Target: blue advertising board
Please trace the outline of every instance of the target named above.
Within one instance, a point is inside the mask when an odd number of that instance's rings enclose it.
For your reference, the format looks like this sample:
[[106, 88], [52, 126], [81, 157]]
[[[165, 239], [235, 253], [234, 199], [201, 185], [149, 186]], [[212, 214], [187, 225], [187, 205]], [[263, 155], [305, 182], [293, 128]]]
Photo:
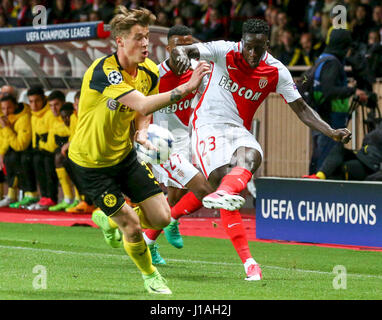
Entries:
[[256, 238], [261, 239], [272, 239], [303, 242], [351, 245], [382, 247], [382, 183], [368, 182], [338, 181], [278, 178], [267, 177], [256, 179], [256, 190], [257, 194], [256, 205]]
[[110, 33], [105, 31], [103, 22], [96, 22], [72, 23], [64, 24], [50, 25], [43, 27], [29, 27], [7, 28], [0, 28], [0, 45], [8, 45], [25, 44], [42, 43], [62, 41], [83, 40], [108, 37]]

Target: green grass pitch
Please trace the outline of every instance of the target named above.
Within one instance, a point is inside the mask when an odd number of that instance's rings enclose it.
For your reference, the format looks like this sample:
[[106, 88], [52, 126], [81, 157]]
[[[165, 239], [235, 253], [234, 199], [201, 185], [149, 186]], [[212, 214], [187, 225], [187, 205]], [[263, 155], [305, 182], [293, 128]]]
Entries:
[[[243, 281], [245, 276], [243, 267], [229, 240], [186, 236], [183, 249], [176, 249], [167, 243], [163, 235], [159, 238], [160, 253], [167, 260], [167, 265], [157, 267], [174, 293], [170, 296], [150, 295], [144, 291], [142, 279], [138, 270], [122, 249], [108, 248], [99, 229], [83, 227], [58, 227], [49, 225], [0, 223], [0, 300], [59, 300], [63, 299], [74, 300], [259, 300], [313, 299], [338, 300], [362, 299], [369, 300], [382, 299], [382, 253], [331, 248], [271, 243], [250, 242], [251, 251], [263, 269], [263, 280], [251, 282]], [[342, 272], [340, 280], [333, 270], [337, 266], [343, 266], [346, 270], [346, 277]], [[340, 285], [341, 289], [335, 289], [332, 283]], [[45, 279], [41, 270], [46, 270]]]

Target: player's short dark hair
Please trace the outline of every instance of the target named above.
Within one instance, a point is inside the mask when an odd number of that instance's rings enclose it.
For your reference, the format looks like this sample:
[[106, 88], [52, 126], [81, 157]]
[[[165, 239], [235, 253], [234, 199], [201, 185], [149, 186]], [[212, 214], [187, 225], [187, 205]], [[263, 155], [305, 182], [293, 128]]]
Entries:
[[172, 36], [183, 36], [192, 35], [192, 30], [188, 27], [184, 25], [176, 25], [172, 27], [171, 27], [168, 32], [167, 37], [168, 41]]
[[63, 102], [65, 102], [65, 95], [62, 91], [58, 90], [53, 90], [55, 91], [52, 91], [49, 95], [47, 99], [49, 100], [47, 101], [51, 101], [57, 99]]
[[270, 28], [268, 24], [265, 20], [259, 19], [250, 19], [243, 23], [242, 34], [248, 33], [257, 34], [263, 34], [267, 36], [269, 36]]
[[60, 108], [59, 112], [61, 113], [63, 111], [67, 111], [74, 112], [74, 108], [73, 103], [69, 102], [67, 102], [63, 104]]
[[18, 103], [16, 97], [11, 94], [6, 94], [1, 98], [0, 102], [7, 101], [12, 101], [13, 104], [18, 105]]
[[27, 92], [27, 96], [35, 95], [39, 95], [43, 97], [44, 99], [45, 97], [45, 95], [44, 90], [42, 86], [32, 86]]

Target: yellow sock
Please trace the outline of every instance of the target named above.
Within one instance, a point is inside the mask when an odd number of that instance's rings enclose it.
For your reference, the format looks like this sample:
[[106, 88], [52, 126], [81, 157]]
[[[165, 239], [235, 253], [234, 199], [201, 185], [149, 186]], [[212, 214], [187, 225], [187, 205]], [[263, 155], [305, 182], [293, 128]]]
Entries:
[[124, 237], [124, 248], [126, 252], [136, 265], [141, 272], [145, 275], [149, 275], [156, 271], [156, 269], [152, 263], [152, 259], [150, 251], [143, 238], [140, 242], [135, 243], [127, 242]]
[[81, 199], [81, 197], [77, 188], [75, 187], [74, 186], [75, 195], [75, 199], [80, 201]]
[[73, 199], [73, 194], [71, 182], [70, 178], [65, 169], [66, 168], [56, 168], [57, 175], [62, 188], [63, 194], [65, 199]]
[[316, 173], [316, 176], [320, 179], [326, 179], [326, 176], [324, 172], [320, 171]]
[[8, 193], [7, 195], [10, 199], [15, 200], [16, 198], [16, 189], [11, 187], [8, 188]]
[[108, 218], [109, 224], [111, 228], [115, 229], [119, 227], [118, 226], [109, 216]]
[[36, 192], [25, 192], [25, 197], [31, 197], [36, 198], [38, 195], [38, 193]]

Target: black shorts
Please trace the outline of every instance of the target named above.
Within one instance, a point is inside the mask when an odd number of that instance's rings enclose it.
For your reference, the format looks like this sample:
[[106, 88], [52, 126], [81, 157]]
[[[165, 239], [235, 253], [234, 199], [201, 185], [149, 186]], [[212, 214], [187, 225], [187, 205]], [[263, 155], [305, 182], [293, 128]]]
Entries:
[[80, 166], [69, 159], [72, 169], [80, 188], [86, 195], [90, 197], [96, 206], [101, 208], [104, 213], [109, 216], [115, 213], [122, 207], [125, 202], [124, 194], [134, 203], [139, 203], [153, 196], [162, 192], [162, 190], [148, 166], [144, 162], [140, 163], [137, 158], [135, 149], [133, 149], [124, 160], [115, 166], [102, 168], [88, 168]]

